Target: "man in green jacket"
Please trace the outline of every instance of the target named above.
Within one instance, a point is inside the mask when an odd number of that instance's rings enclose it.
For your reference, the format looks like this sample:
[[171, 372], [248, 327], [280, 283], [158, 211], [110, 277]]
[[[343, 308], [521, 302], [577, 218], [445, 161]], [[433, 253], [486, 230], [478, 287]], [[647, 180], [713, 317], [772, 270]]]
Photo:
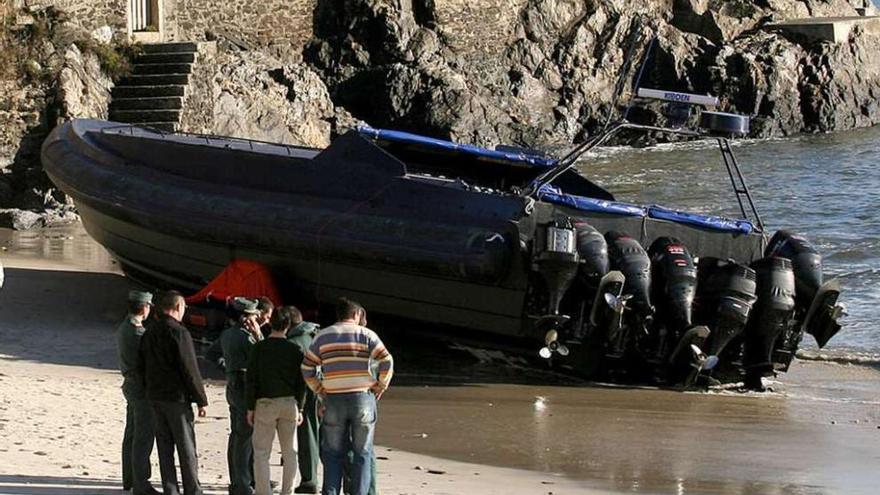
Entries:
[[133, 495], [155, 495], [159, 493], [150, 483], [151, 471], [150, 457], [152, 453], [155, 437], [151, 407], [146, 397], [144, 388], [137, 374], [137, 363], [140, 340], [145, 330], [143, 323], [149, 316], [152, 304], [152, 293], [131, 290], [128, 295], [128, 314], [117, 330], [119, 367], [124, 378], [122, 388], [126, 403], [126, 421], [122, 449], [123, 490], [132, 490]]
[[[295, 493], [307, 493], [314, 494], [318, 493], [318, 476], [317, 472], [319, 459], [319, 420], [317, 412], [317, 399], [315, 394], [307, 386], [303, 411], [303, 421], [297, 429], [299, 471], [301, 478], [300, 485], [295, 489]], [[315, 335], [320, 328], [318, 324], [304, 321], [301, 313], [295, 306], [288, 306], [292, 319], [292, 327], [287, 334], [287, 339], [295, 344], [304, 355], [309, 348]]]
[[227, 447], [227, 458], [230, 481], [229, 495], [251, 495], [253, 491], [253, 448], [252, 441], [253, 429], [247, 420], [247, 409], [245, 395], [245, 374], [253, 346], [263, 338], [257, 320], [259, 313], [257, 301], [244, 298], [235, 298], [233, 305], [240, 314], [238, 321], [224, 330], [219, 339], [221, 345], [226, 377], [226, 398], [229, 405], [231, 430]]

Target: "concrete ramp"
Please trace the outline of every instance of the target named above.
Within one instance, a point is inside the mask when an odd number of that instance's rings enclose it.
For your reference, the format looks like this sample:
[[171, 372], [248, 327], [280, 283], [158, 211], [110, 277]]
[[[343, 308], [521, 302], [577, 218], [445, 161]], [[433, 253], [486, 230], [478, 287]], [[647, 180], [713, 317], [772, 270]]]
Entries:
[[880, 16], [853, 16], [851, 17], [823, 17], [792, 19], [766, 25], [766, 29], [777, 29], [801, 35], [811, 40], [839, 43], [847, 41], [853, 28], [858, 25], [869, 32], [880, 35]]

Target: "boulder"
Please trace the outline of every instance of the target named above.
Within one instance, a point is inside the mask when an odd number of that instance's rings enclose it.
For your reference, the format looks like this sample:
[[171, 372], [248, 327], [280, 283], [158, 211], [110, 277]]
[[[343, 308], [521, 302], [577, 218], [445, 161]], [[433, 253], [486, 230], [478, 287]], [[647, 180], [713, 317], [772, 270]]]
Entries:
[[31, 211], [18, 209], [0, 209], [0, 227], [5, 228], [10, 228], [16, 230], [27, 230], [43, 226], [43, 219], [40, 214]]
[[58, 79], [57, 89], [60, 115], [63, 119], [84, 118], [107, 119], [113, 84], [110, 78], [102, 72], [97, 56], [92, 53], [82, 53], [77, 45], [73, 44], [67, 47], [64, 56], [64, 63]]
[[214, 81], [214, 97], [213, 134], [224, 135], [259, 140], [318, 147], [326, 146], [330, 141], [334, 108], [325, 85], [313, 70], [302, 64], [285, 64], [279, 60], [260, 52], [246, 51], [220, 53]]

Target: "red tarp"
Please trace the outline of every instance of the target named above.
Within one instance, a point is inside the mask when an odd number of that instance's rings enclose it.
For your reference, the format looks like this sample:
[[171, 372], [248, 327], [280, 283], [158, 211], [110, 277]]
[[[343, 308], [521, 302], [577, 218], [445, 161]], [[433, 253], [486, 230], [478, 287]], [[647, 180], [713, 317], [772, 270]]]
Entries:
[[221, 273], [196, 294], [186, 298], [187, 304], [194, 304], [203, 303], [209, 300], [220, 301], [225, 301], [231, 297], [240, 296], [250, 298], [255, 298], [264, 296], [268, 298], [277, 306], [281, 305], [281, 298], [270, 271], [266, 266], [260, 263], [247, 260], [233, 260]]

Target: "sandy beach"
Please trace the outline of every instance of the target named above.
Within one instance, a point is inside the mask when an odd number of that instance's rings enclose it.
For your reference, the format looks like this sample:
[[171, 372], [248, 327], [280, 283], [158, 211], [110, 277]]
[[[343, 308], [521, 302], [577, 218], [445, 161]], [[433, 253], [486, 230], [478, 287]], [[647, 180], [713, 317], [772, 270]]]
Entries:
[[[445, 341], [432, 346], [432, 359], [416, 349], [425, 343], [389, 331], [387, 342], [398, 359], [396, 382], [380, 404], [377, 449], [380, 493], [390, 494], [457, 494], [461, 493], [546, 494], [589, 493], [874, 494], [880, 453], [880, 370], [872, 366], [798, 361], [769, 394], [693, 393], [584, 384], [539, 370], [523, 358]], [[6, 283], [0, 293], [0, 494], [121, 494], [119, 447], [123, 428], [124, 406], [116, 364], [114, 329], [124, 314], [124, 295], [132, 284], [115, 270], [106, 253], [75, 238], [83, 233], [75, 231], [37, 234], [32, 244], [0, 235], [5, 244]], [[196, 422], [201, 478], [210, 493], [226, 493], [225, 443], [229, 424], [222, 381], [210, 380], [208, 417]], [[277, 455], [272, 459], [275, 478], [280, 474]], [[60, 247], [50, 247], [54, 235]]]

